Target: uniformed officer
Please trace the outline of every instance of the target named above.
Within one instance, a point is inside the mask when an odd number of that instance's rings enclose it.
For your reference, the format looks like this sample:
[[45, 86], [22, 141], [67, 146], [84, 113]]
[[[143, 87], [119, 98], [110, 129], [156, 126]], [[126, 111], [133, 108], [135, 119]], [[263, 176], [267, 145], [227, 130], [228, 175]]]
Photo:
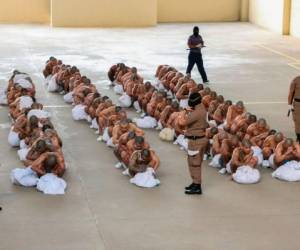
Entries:
[[207, 127], [209, 126], [207, 120], [207, 112], [204, 106], [201, 102], [202, 100], [201, 96], [198, 92], [190, 95], [188, 102], [189, 106], [192, 108], [192, 112], [188, 115], [187, 120], [187, 128], [185, 136], [188, 140], [188, 162], [189, 170], [191, 177], [193, 181], [191, 185], [185, 188], [185, 194], [202, 194], [201, 181], [202, 183], [201, 171], [201, 167], [204, 153], [207, 147], [208, 141], [205, 135]]
[[193, 35], [190, 36], [188, 40], [188, 45], [190, 52], [188, 58], [188, 64], [186, 72], [187, 74], [191, 74], [191, 72], [195, 64], [196, 64], [203, 81], [203, 83], [208, 83], [207, 75], [204, 68], [202, 55], [201, 50], [204, 46], [204, 42], [202, 38], [199, 34], [199, 29], [196, 25], [193, 30]]
[[290, 106], [290, 110], [292, 111], [294, 123], [295, 125], [295, 130], [297, 138], [298, 143], [300, 143], [300, 76], [298, 76], [291, 82], [288, 99], [288, 103]]

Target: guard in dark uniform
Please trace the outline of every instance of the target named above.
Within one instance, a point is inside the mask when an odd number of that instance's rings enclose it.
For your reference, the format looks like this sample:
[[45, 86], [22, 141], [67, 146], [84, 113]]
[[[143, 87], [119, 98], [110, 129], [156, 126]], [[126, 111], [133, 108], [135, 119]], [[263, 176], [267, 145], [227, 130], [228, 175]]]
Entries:
[[191, 177], [193, 181], [191, 185], [185, 188], [186, 189], [185, 194], [202, 194], [202, 190], [201, 186], [202, 180], [202, 173], [201, 169], [203, 158], [203, 156], [208, 144], [208, 140], [205, 135], [206, 130], [209, 126], [207, 120], [207, 112], [204, 106], [201, 102], [202, 100], [201, 96], [198, 92], [190, 95], [188, 102], [193, 111], [188, 115], [187, 122], [187, 128], [185, 136], [188, 140], [188, 162], [189, 170]]
[[297, 138], [298, 143], [300, 143], [300, 76], [297, 76], [292, 82], [290, 86], [289, 94], [288, 99], [288, 103], [290, 106], [290, 111], [292, 111], [294, 123], [295, 125], [295, 130]]
[[190, 36], [188, 40], [188, 46], [190, 50], [190, 52], [188, 58], [188, 66], [186, 72], [187, 74], [191, 74], [191, 72], [195, 64], [196, 64], [203, 81], [203, 83], [207, 83], [209, 82], [204, 68], [202, 55], [201, 50], [204, 46], [204, 42], [202, 38], [199, 34], [199, 29], [196, 25], [193, 30], [193, 35]]

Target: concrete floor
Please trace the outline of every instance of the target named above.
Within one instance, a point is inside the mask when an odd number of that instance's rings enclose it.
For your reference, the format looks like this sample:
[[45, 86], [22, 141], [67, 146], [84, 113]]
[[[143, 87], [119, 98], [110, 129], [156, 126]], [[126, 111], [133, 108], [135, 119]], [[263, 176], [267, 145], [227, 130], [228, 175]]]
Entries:
[[[132, 66], [137, 66], [145, 78], [151, 80], [158, 64], [170, 64], [183, 71], [186, 64], [186, 39], [193, 25], [187, 24], [173, 24], [144, 29], [52, 29], [42, 26], [0, 25], [0, 89], [4, 87], [12, 70], [16, 68], [31, 74], [37, 85], [37, 97], [53, 113], [53, 121], [64, 142], [64, 151], [68, 168], [65, 178], [69, 184], [66, 196], [52, 197], [43, 195], [34, 190], [13, 186], [9, 179], [10, 169], [21, 166], [14, 149], [10, 149], [6, 141], [9, 128], [7, 108], [0, 107], [0, 172], [0, 203], [3, 207], [0, 217], [0, 250], [24, 249], [28, 250], [53, 249], [57, 250], [140, 249], [250, 250], [255, 249], [300, 249], [300, 201], [300, 183], [287, 183], [272, 179], [268, 170], [262, 170], [262, 180], [258, 185], [246, 186], [235, 184], [228, 177], [220, 176], [215, 169], [204, 166], [204, 195], [200, 197], [188, 197], [183, 194], [183, 187], [190, 182], [186, 168], [185, 155], [176, 146], [160, 141], [156, 131], [147, 131], [147, 138], [160, 156], [162, 163], [158, 174], [162, 183], [160, 187], [150, 190], [141, 189], [129, 184], [128, 179], [113, 167], [116, 161], [111, 150], [96, 141], [96, 136], [85, 123], [74, 122], [71, 117], [71, 106], [53, 107], [64, 104], [61, 96], [45, 93], [41, 72], [44, 63], [50, 55], [63, 59], [66, 63], [75, 64], [98, 85], [100, 91], [113, 96], [107, 85], [106, 72], [111, 64], [122, 61]], [[287, 107], [286, 101], [289, 83], [300, 72], [300, 40], [292, 37], [282, 37], [245, 23], [199, 24], [207, 46], [203, 54], [212, 88], [235, 101], [241, 99], [247, 102], [248, 110], [267, 118], [272, 127], [281, 130], [288, 136], [293, 136], [292, 119], [286, 117]], [[194, 78], [199, 80], [198, 73], [194, 70]]]

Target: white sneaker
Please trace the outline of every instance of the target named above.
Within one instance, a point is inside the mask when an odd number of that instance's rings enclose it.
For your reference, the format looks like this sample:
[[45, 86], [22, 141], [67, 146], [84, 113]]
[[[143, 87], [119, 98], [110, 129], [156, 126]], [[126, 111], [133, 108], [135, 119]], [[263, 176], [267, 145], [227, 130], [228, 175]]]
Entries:
[[121, 162], [117, 162], [119, 163], [115, 164], [115, 168], [120, 169], [121, 168], [123, 164]]
[[99, 135], [99, 131], [98, 130], [94, 132], [96, 133], [94, 134]]
[[143, 113], [141, 114], [141, 118], [143, 118], [147, 115], [144, 113]]
[[102, 142], [103, 140], [103, 136], [99, 136], [97, 139], [97, 141]]
[[270, 166], [270, 162], [267, 160], [263, 160], [262, 165], [264, 168], [269, 168]]
[[121, 173], [126, 176], [130, 176], [129, 171], [128, 169], [125, 170]]
[[227, 171], [226, 168], [221, 168], [223, 169], [219, 170], [219, 173], [222, 174], [226, 174]]
[[203, 159], [204, 161], [208, 160], [208, 155], [206, 154], [204, 154]]

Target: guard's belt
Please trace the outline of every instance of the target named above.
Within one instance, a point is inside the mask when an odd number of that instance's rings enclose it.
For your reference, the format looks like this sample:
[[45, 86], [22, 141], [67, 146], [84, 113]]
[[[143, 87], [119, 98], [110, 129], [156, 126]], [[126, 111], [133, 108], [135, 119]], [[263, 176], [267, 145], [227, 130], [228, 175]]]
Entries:
[[294, 98], [294, 101], [299, 102], [300, 102], [300, 98]]
[[192, 140], [196, 140], [204, 138], [206, 136], [185, 136], [185, 138]]

